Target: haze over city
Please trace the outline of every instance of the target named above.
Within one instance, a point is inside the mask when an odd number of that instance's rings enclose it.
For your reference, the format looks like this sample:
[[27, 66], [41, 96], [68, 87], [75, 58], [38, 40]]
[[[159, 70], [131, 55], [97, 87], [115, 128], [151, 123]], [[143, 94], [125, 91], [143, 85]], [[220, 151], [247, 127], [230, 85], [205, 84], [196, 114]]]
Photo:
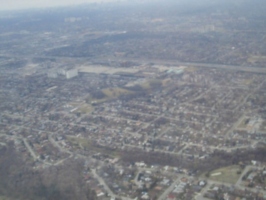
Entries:
[[266, 0], [153, 0], [97, 1], [70, 0], [1, 1], [0, 23], [0, 200], [266, 200], [266, 5]]
[[[50, 8], [60, 6], [67, 6], [94, 3], [100, 4], [109, 3], [113, 3], [111, 2], [118, 3], [127, 2], [132, 4], [137, 3], [145, 3], [149, 2], [154, 3], [158, 3], [158, 2], [163, 5], [165, 4], [172, 3], [180, 3], [180, 6], [183, 6], [183, 4], [197, 5], [206, 4], [206, 3], [210, 5], [214, 3], [214, 2], [218, 2], [221, 0], [167, 0], [36, 0], [22, 0], [24, 1], [16, 0], [10, 0], [8, 1], [0, 0], [1, 5], [0, 10], [15, 10], [41, 8]], [[232, 3], [236, 3], [226, 0], [224, 0]]]
[[[10, 1], [1, 0], [0, 2], [1, 6], [0, 10], [12, 10], [21, 9], [40, 8], [51, 7], [58, 6], [62, 6], [75, 5], [87, 3], [99, 3], [114, 2], [118, 0], [8, 0]], [[119, 0], [122, 1], [124, 0]]]

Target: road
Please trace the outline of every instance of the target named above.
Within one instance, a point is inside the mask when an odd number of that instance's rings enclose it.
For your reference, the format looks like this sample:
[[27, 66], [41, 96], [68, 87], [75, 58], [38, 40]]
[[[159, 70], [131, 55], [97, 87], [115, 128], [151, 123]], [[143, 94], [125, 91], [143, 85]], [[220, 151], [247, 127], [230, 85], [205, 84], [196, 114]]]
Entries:
[[[225, 133], [226, 137], [230, 139], [230, 138], [229, 134], [234, 131], [237, 127], [242, 121], [246, 116], [247, 112], [244, 112], [237, 122], [235, 122], [233, 126]], [[234, 110], [234, 111], [237, 110], [246, 103], [246, 102], [253, 94], [252, 92], [250, 93], [244, 97]], [[262, 85], [264, 84], [265, 80], [261, 82], [253, 92], [259, 90]]]
[[204, 194], [208, 191], [211, 185], [224, 185], [230, 187], [233, 185], [233, 186], [242, 190], [247, 190], [251, 191], [255, 193], [260, 192], [264, 195], [266, 195], [266, 192], [262, 190], [259, 190], [255, 188], [247, 188], [241, 185], [242, 179], [245, 174], [250, 170], [254, 170], [258, 169], [258, 167], [250, 165], [248, 166], [246, 166], [244, 170], [241, 174], [241, 175], [238, 180], [235, 184], [231, 184], [223, 182], [214, 181], [212, 180], [208, 180], [208, 184], [206, 185], [202, 191], [195, 196], [195, 200], [206, 200], [208, 199], [204, 198]]
[[262, 190], [263, 189], [252, 188], [248, 188], [248, 189], [243, 186], [241, 186], [242, 179], [243, 177], [248, 171], [253, 170], [259, 169], [259, 167], [254, 166], [250, 165], [248, 167], [247, 165], [245, 169], [242, 173], [240, 177], [235, 185], [235, 186], [240, 188], [240, 189], [244, 190], [246, 189], [251, 191], [255, 193], [259, 192], [263, 194], [264, 196], [266, 195], [266, 191]]
[[194, 198], [196, 200], [206, 200], [208, 199], [204, 198], [204, 194], [208, 191], [211, 185], [209, 184], [207, 184], [202, 190], [201, 192], [197, 194]]
[[[99, 57], [94, 59], [95, 62], [102, 62], [106, 61], [107, 62], [126, 62], [126, 61], [138, 63], [153, 63], [158, 65], [177, 66], [190, 66], [195, 67], [214, 68], [225, 69], [229, 70], [242, 71], [252, 72], [259, 73], [266, 73], [266, 69], [261, 67], [253, 66], [243, 66], [235, 65], [217, 64], [207, 63], [187, 62], [181, 62], [177, 60], [164, 60], [145, 58], [134, 59], [126, 58], [120, 58], [114, 57], [108, 56], [110, 57]], [[2, 57], [30, 59], [37, 58], [47, 58], [52, 59], [50, 58], [62, 59], [66, 60], [67, 59], [71, 60], [88, 61], [88, 57], [78, 57], [72, 58], [74, 57], [54, 56], [34, 55], [35, 56], [27, 55], [18, 55], [4, 54], [0, 54]]]
[[115, 198], [116, 196], [111, 190], [109, 187], [101, 177], [96, 173], [96, 169], [92, 169], [92, 171], [93, 175], [104, 188], [108, 193], [111, 197]]
[[97, 173], [95, 169], [92, 169], [92, 172], [94, 176], [104, 188], [112, 198], [119, 198], [123, 200], [133, 200], [133, 199], [126, 197], [122, 197], [114, 194], [105, 182]]
[[[197, 67], [212, 68], [216, 68], [229, 70], [240, 71], [244, 71], [258, 73], [266, 73], [266, 69], [261, 67], [251, 66], [239, 66], [235, 65], [215, 64], [205, 63], [185, 62], [181, 62], [177, 60], [168, 60], [148, 59], [121, 59], [113, 58], [113, 60], [109, 59], [111, 61], [117, 61], [124, 62], [126, 61], [138, 63], [153, 63], [157, 65], [179, 66], [188, 66]], [[102, 58], [102, 60], [100, 59], [101, 61], [106, 59]]]
[[58, 144], [53, 138], [51, 134], [48, 136], [48, 140], [56, 147], [62, 152], [64, 152], [70, 154], [70, 156], [73, 156], [73, 153], [70, 151], [65, 149]]
[[[47, 165], [47, 166], [56, 165], [62, 164], [67, 158], [64, 159], [59, 161], [58, 162], [53, 164], [40, 160], [34, 151], [29, 144], [26, 138], [22, 138], [18, 136], [13, 136], [11, 137], [16, 137], [18, 139], [22, 139], [26, 147], [35, 161], [39, 161]], [[110, 195], [112, 197], [116, 198], [120, 198], [123, 200], [133, 200], [130, 198], [126, 197], [122, 197], [114, 194], [110, 189], [103, 179], [97, 174], [95, 169], [93, 170], [92, 171], [94, 176], [104, 188]], [[207, 191], [210, 184], [221, 184], [229, 186], [233, 185], [231, 184], [224, 183], [212, 181], [208, 181], [208, 185], [204, 188], [202, 192], [195, 196], [195, 200], [206, 200], [203, 196], [206, 191]], [[163, 200], [166, 199], [167, 195], [173, 190], [175, 185], [180, 181], [180, 179], [176, 179], [164, 192], [159, 198], [159, 200]], [[243, 176], [251, 169], [256, 169], [256, 167], [254, 166], [247, 166], [241, 175], [235, 186], [243, 190], [247, 188], [241, 186], [241, 181]], [[70, 154], [70, 156], [73, 156], [74, 154], [68, 150], [67, 150], [62, 147], [53, 139], [52, 135], [49, 135], [48, 140], [61, 151]], [[257, 192], [259, 191], [266, 195], [264, 191], [259, 190], [255, 188], [251, 188], [253, 189], [247, 189], [253, 192]], [[78, 157], [86, 158], [87, 157], [77, 154], [75, 155]], [[171, 152], [163, 151], [162, 152], [169, 153]], [[135, 145], [131, 145], [129, 146], [136, 147]], [[185, 143], [187, 146], [191, 144]], [[179, 153], [175, 153], [175, 154], [179, 154], [182, 152], [177, 152]], [[138, 171], [141, 172], [142, 169]], [[136, 175], [135, 179], [135, 181], [137, 177]], [[192, 145], [196, 145], [198, 144], [194, 144]]]
[[23, 139], [22, 139], [24, 143], [26, 148], [27, 148], [34, 160], [35, 161], [39, 160], [39, 159], [33, 150], [30, 146], [28, 142], [24, 137]]
[[177, 178], [166, 190], [162, 193], [158, 199], [159, 200], [163, 200], [167, 199], [168, 194], [174, 189], [175, 185], [176, 185], [180, 182], [180, 178]]
[[[105, 62], [103, 61], [110, 62], [126, 62], [126, 61], [145, 64], [146, 63], [153, 63], [157, 65], [176, 66], [190, 66], [194, 67], [213, 68], [223, 69], [227, 70], [242, 71], [257, 73], [266, 73], [266, 69], [261, 67], [253, 66], [242, 66], [234, 65], [216, 64], [206, 63], [186, 62], [181, 62], [177, 60], [165, 60], [151, 59], [141, 58], [137, 59], [110, 57], [111, 56], [107, 57], [99, 57], [94, 59], [94, 62]], [[62, 59], [67, 60], [65, 59], [71, 60], [84, 61], [84, 62], [88, 61], [88, 57], [75, 57], [77, 58], [69, 57], [53, 56], [33, 55], [35, 56], [27, 55], [18, 55], [4, 54], [0, 54], [0, 56], [4, 57], [15, 58], [31, 59], [36, 58], [47, 58], [52, 59], [50, 58]]]
[[6, 143], [4, 143], [0, 142], [0, 145], [5, 146], [6, 146]]
[[23, 138], [23, 140], [22, 138], [23, 142], [30, 153], [34, 160], [34, 161], [38, 161], [41, 162], [46, 165], [51, 166], [52, 164], [48, 162], [42, 160], [38, 158], [38, 157], [33, 150], [29, 144], [27, 140], [28, 139]]
[[143, 170], [138, 169], [138, 171], [134, 179], [135, 184], [139, 186], [140, 186], [140, 184], [138, 180], [139, 175], [142, 171]]
[[[50, 133], [50, 134], [48, 138], [50, 142], [62, 152], [64, 152], [69, 154], [71, 155], [67, 158], [60, 160], [55, 163], [50, 163], [42, 160], [38, 158], [38, 157], [34, 151], [29, 144], [26, 138], [24, 138], [21, 136], [9, 136], [12, 137], [13, 139], [17, 139], [22, 140], [25, 145], [25, 146], [29, 152], [32, 157], [33, 157], [34, 161], [38, 161], [50, 166], [53, 165], [59, 165], [63, 163], [64, 161], [73, 156], [73, 153], [61, 147], [52, 137], [52, 133], [48, 131], [45, 132]], [[16, 129], [26, 128], [28, 127], [22, 126], [16, 126], [15, 124]], [[38, 132], [39, 132], [42, 130], [32, 129]], [[0, 134], [0, 135], [7, 136], [7, 135]]]
[[242, 181], [243, 176], [250, 170], [256, 169], [256, 167], [252, 166], [246, 166], [244, 171], [243, 171], [236, 184], [235, 183], [236, 186], [241, 187], [241, 185], [240, 185]]

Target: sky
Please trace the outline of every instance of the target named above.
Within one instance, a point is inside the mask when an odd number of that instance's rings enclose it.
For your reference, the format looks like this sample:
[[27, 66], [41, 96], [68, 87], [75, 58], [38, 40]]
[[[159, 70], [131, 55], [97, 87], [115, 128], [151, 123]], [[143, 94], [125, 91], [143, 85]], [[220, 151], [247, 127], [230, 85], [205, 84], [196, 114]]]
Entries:
[[0, 10], [14, 10], [19, 9], [36, 8], [51, 7], [56, 6], [60, 6], [69, 5], [86, 3], [97, 2], [105, 2], [118, 1], [116, 0], [0, 0]]

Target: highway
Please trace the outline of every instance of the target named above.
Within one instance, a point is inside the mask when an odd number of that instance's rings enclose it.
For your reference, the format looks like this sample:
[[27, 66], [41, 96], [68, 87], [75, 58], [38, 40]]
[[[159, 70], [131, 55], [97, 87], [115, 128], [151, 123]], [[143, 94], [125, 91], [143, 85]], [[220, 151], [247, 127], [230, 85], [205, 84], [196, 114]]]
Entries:
[[34, 160], [35, 161], [39, 160], [39, 159], [33, 150], [30, 146], [28, 142], [25, 138], [21, 139], [23, 140], [23, 144], [24, 143], [26, 148], [27, 148]]
[[62, 152], [64, 152], [70, 154], [70, 156], [73, 156], [73, 153], [68, 150], [65, 149], [60, 146], [53, 138], [51, 134], [48, 136], [48, 140], [56, 147]]
[[175, 185], [176, 185], [180, 182], [180, 178], [177, 179], [163, 192], [158, 199], [159, 200], [163, 200], [167, 199], [167, 195], [174, 189]]
[[94, 176], [99, 182], [102, 186], [103, 184], [104, 189], [108, 192], [109, 196], [111, 196], [113, 198], [119, 198], [123, 200], [133, 200], [133, 199], [126, 197], [122, 197], [114, 194], [105, 182], [97, 173], [95, 169], [93, 169], [92, 172]]
[[[229, 70], [239, 71], [243, 71], [257, 73], [266, 73], [266, 68], [259, 67], [253, 66], [239, 66], [235, 65], [215, 64], [207, 63], [187, 62], [181, 62], [177, 60], [168, 60], [148, 59], [119, 59], [115, 58], [112, 60], [110, 59], [111, 62], [114, 61], [118, 62], [116, 61], [124, 62], [126, 61], [140, 63], [152, 63], [158, 65], [162, 65], [179, 66], [196, 67], [211, 68], [215, 68]], [[105, 59], [102, 60], [106, 60], [106, 57]]]
[[[94, 62], [128, 62], [126, 61], [144, 64], [147, 63], [152, 63], [158, 65], [182, 66], [200, 67], [207, 68], [215, 68], [229, 70], [239, 71], [243, 71], [257, 73], [266, 73], [266, 68], [259, 67], [255, 66], [246, 66], [248, 65], [242, 66], [235, 65], [217, 64], [208, 63], [186, 62], [181, 62], [177, 60], [169, 60], [155, 59], [141, 58], [137, 59], [125, 58], [120, 58], [114, 57], [108, 56], [110, 57], [102, 57], [94, 58]], [[4, 54], [0, 54], [0, 57], [15, 58], [31, 59], [36, 58], [58, 59], [62, 59], [66, 60], [67, 59], [71, 60], [84, 61], [88, 61], [88, 57], [73, 57], [55, 56], [33, 55], [35, 56], [27, 55], [16, 55]]]

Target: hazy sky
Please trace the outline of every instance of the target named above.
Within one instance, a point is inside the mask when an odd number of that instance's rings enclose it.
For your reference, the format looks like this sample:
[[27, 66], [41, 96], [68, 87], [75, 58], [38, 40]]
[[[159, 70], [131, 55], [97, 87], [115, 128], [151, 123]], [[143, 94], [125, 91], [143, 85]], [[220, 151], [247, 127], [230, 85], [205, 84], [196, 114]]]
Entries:
[[0, 10], [5, 10], [22, 9], [27, 8], [46, 7], [55, 6], [66, 5], [77, 4], [93, 2], [104, 2], [117, 1], [115, 0], [0, 0]]

